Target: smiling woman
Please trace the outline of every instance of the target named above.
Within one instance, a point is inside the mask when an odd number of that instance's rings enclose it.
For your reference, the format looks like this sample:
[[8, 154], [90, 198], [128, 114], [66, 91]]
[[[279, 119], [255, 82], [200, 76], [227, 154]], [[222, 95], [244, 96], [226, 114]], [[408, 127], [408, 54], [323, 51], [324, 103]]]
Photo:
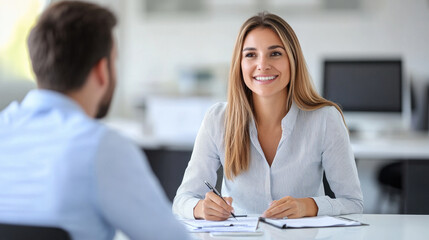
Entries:
[[[238, 214], [259, 214], [269, 218], [295, 218], [319, 215], [336, 215], [363, 212], [362, 194], [347, 129], [344, 122], [340, 108], [334, 103], [322, 98], [315, 90], [310, 78], [298, 39], [291, 27], [279, 16], [267, 13], [262, 13], [248, 19], [242, 26], [236, 41], [230, 70], [228, 90], [228, 103], [219, 103], [212, 107], [207, 113], [195, 142], [195, 146], [182, 183], [173, 202], [173, 211], [187, 218], [202, 218], [210, 220], [222, 220], [228, 218], [231, 212]], [[224, 171], [222, 194], [226, 202], [212, 192], [208, 192], [201, 183], [205, 181], [212, 183], [216, 182], [216, 171], [222, 164]], [[336, 198], [331, 198], [325, 195], [322, 179], [324, 171]]]
[[[256, 28], [247, 35], [243, 44], [243, 51], [241, 63], [242, 73], [245, 84], [252, 92], [252, 99], [256, 112], [260, 112], [255, 117], [258, 124], [258, 133], [259, 141], [267, 161], [270, 166], [275, 156], [276, 150], [281, 137], [282, 131], [281, 126], [277, 123], [287, 114], [287, 108], [284, 106], [287, 101], [287, 93], [286, 88], [290, 81], [290, 70], [288, 57], [284, 46], [278, 35], [272, 30], [268, 28]], [[264, 115], [262, 111], [270, 110], [269, 119], [263, 119]], [[278, 109], [269, 109], [263, 106], [278, 106]]]
[[278, 35], [269, 28], [257, 28], [249, 33], [244, 42], [241, 65], [244, 81], [246, 85], [251, 91], [255, 93], [254, 97], [261, 100], [264, 99], [282, 97], [284, 102], [286, 101], [286, 95], [287, 93], [285, 89], [290, 80], [290, 76], [289, 61], [284, 47]]

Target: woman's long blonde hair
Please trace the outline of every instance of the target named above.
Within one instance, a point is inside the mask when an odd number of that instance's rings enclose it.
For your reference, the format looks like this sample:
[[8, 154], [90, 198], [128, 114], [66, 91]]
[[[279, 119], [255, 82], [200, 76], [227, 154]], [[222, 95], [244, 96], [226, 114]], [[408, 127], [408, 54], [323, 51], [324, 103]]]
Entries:
[[286, 50], [289, 59], [290, 67], [290, 82], [287, 88], [288, 93], [287, 98], [287, 109], [290, 109], [293, 101], [302, 110], [309, 111], [321, 108], [325, 106], [334, 106], [342, 114], [341, 110], [336, 104], [321, 97], [316, 91], [312, 83], [298, 39], [292, 28], [283, 19], [276, 15], [264, 12], [247, 20], [242, 26], [238, 35], [233, 52], [229, 75], [228, 92], [228, 101], [225, 120], [225, 135], [224, 139], [225, 147], [225, 157], [224, 172], [226, 177], [231, 180], [243, 171], [248, 169], [250, 162], [250, 148], [249, 125], [250, 119], [253, 118], [253, 109], [252, 92], [245, 84], [242, 76], [241, 63], [243, 43], [248, 33], [254, 29], [259, 27], [268, 28], [278, 34]]

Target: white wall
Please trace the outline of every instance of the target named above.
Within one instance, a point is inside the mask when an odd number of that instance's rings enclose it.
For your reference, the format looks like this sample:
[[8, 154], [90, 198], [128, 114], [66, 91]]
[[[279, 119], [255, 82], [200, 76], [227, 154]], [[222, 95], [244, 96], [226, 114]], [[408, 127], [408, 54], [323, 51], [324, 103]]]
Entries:
[[[120, 86], [119, 97], [114, 100], [122, 103], [114, 105], [114, 113], [132, 117], [134, 101], [149, 92], [177, 89], [181, 69], [194, 66], [214, 66], [222, 68], [227, 72], [234, 42], [240, 26], [249, 17], [262, 9], [255, 7], [236, 12], [227, 9], [223, 12], [218, 9], [201, 14], [174, 16], [167, 15], [149, 16], [145, 15], [144, 1], [138, 0], [122, 1], [121, 7], [115, 7], [120, 19], [119, 39], [120, 43]], [[321, 87], [322, 61], [325, 57], [403, 57], [405, 76], [415, 75], [429, 79], [429, 0], [361, 0], [363, 7], [358, 11], [308, 10], [288, 10], [287, 6], [273, 12], [283, 17], [295, 30], [301, 43], [308, 66], [317, 88]], [[218, 81], [226, 81], [226, 78]]]

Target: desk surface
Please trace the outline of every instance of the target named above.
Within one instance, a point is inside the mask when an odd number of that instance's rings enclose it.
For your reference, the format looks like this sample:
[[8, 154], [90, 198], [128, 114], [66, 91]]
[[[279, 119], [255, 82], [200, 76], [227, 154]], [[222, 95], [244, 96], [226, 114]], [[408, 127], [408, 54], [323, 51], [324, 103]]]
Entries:
[[381, 239], [416, 240], [429, 238], [429, 215], [393, 215], [371, 214], [354, 214], [345, 216], [349, 218], [360, 221], [370, 225], [368, 226], [346, 227], [320, 228], [294, 229], [279, 229], [263, 223], [258, 226], [263, 230], [264, 234], [261, 236], [237, 237], [211, 237], [209, 233], [192, 233], [193, 239], [202, 239], [206, 240], [211, 239], [215, 240], [228, 239], [238, 239], [243, 240], [247, 239], [258, 240], [272, 240], [289, 239], [300, 240], [307, 239], [352, 240]]

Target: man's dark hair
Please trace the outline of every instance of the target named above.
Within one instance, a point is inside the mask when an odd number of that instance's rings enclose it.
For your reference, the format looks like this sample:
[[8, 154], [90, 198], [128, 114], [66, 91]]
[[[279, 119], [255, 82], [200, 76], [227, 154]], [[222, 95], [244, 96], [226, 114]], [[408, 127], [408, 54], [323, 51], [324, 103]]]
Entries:
[[83, 86], [88, 75], [93, 66], [100, 60], [106, 56], [110, 62], [110, 55], [113, 44], [113, 39], [112, 30], [117, 22], [116, 18], [112, 12], [105, 8], [94, 4], [76, 1], [65, 1], [51, 5], [40, 17], [36, 25], [32, 30], [28, 38], [28, 46], [33, 68], [40, 88], [53, 90], [64, 93], [79, 89]]

